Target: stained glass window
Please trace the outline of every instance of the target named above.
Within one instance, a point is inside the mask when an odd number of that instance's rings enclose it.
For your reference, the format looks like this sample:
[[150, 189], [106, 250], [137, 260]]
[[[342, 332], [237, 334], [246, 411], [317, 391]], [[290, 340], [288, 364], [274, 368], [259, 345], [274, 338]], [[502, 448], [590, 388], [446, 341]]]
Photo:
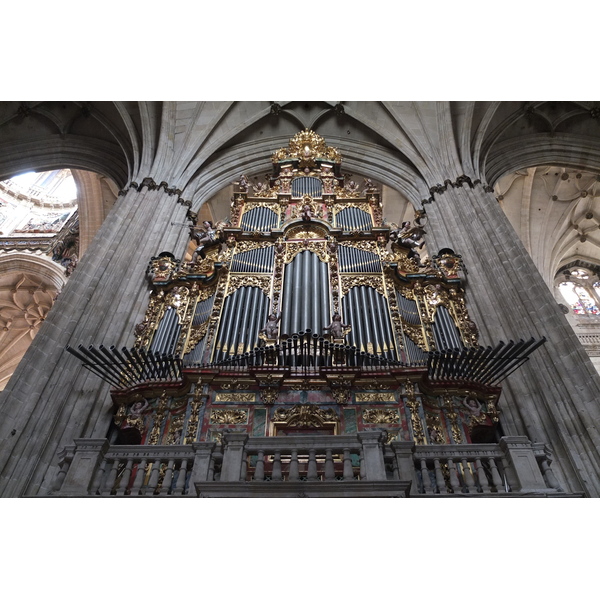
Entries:
[[[567, 281], [559, 284], [559, 288], [563, 296], [568, 303], [575, 314], [582, 315], [588, 314], [595, 315], [600, 315], [600, 310], [597, 301], [587, 289], [581, 285], [571, 281]], [[594, 287], [598, 285], [596, 283]]]

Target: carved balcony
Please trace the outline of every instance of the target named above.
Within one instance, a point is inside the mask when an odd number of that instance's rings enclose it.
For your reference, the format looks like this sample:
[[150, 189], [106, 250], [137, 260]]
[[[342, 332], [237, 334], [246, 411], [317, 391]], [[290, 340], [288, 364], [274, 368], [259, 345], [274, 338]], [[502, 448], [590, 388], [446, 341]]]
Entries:
[[526, 437], [503, 437], [498, 444], [441, 445], [416, 446], [411, 442], [385, 442], [385, 434], [377, 431], [348, 435], [315, 435], [272, 437], [250, 437], [243, 433], [224, 433], [222, 443], [202, 442], [177, 446], [110, 446], [107, 440], [78, 439], [61, 453], [61, 469], [51, 493], [55, 496], [137, 497], [141, 496], [196, 497], [476, 497], [570, 496], [561, 489], [550, 467], [551, 460], [544, 444], [532, 444]]

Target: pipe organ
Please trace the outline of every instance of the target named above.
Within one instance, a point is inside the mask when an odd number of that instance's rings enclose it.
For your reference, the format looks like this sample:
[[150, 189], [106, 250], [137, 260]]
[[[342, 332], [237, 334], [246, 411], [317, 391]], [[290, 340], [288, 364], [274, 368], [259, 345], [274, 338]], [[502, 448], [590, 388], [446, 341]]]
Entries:
[[[341, 154], [312, 131], [304, 130], [291, 139], [288, 147], [275, 151], [266, 184], [251, 185], [243, 175], [233, 196], [230, 221], [210, 226], [212, 232], [190, 263], [165, 252], [151, 259], [148, 271], [152, 291], [146, 316], [135, 329], [136, 341], [133, 350], [70, 348], [92, 370], [112, 383], [117, 441], [123, 443], [180, 444], [221, 439], [224, 431], [239, 431], [255, 437], [323, 432], [345, 434], [372, 429], [385, 430], [389, 439], [426, 444], [454, 444], [493, 441], [497, 438], [499, 384], [503, 376], [519, 366], [538, 343], [521, 342], [484, 348], [478, 345], [477, 327], [468, 317], [460, 256], [447, 247], [423, 261], [416, 249], [422, 232], [418, 218], [412, 229], [392, 227], [384, 223], [379, 189], [367, 178], [361, 186], [343, 175]], [[300, 412], [305, 418], [286, 418]]]

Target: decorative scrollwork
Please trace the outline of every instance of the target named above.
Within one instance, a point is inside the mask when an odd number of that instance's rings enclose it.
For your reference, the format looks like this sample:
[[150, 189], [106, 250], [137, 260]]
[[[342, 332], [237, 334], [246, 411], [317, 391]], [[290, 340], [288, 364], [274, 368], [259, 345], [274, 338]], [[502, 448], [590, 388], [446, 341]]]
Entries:
[[241, 409], [212, 409], [210, 417], [210, 424], [245, 424], [248, 420], [248, 411]]
[[316, 166], [316, 159], [331, 161], [337, 163], [341, 163], [341, 155], [337, 149], [326, 145], [324, 138], [311, 130], [306, 129], [297, 134], [290, 140], [288, 148], [282, 148], [276, 151], [272, 156], [272, 162], [276, 163], [287, 160], [297, 159], [301, 168]]
[[263, 404], [270, 405], [274, 404], [278, 397], [278, 390], [273, 388], [266, 389], [262, 389], [260, 393], [261, 401]]
[[255, 403], [255, 393], [217, 393], [215, 396], [215, 402], [224, 402], [247, 403]]
[[333, 409], [326, 409], [324, 410], [313, 404], [298, 404], [289, 409], [280, 408], [276, 410], [273, 416], [273, 421], [284, 424], [289, 427], [322, 427], [326, 424], [339, 422], [337, 414]]
[[393, 409], [363, 409], [363, 422], [373, 424], [387, 424], [398, 423], [400, 419], [399, 413]]
[[341, 277], [342, 295], [347, 294], [350, 289], [357, 286], [366, 286], [374, 288], [379, 293], [385, 297], [385, 290], [382, 277], [377, 275], [367, 276], [356, 276], [352, 275], [348, 276], [342, 274]]
[[269, 295], [272, 279], [272, 275], [255, 275], [251, 276], [230, 276], [228, 289], [226, 295], [229, 296], [241, 287], [247, 286], [260, 288], [265, 294]]
[[300, 242], [286, 244], [286, 249], [285, 264], [291, 263], [298, 254], [306, 250], [308, 250], [317, 255], [321, 262], [329, 263], [330, 256], [326, 242], [313, 242], [306, 245]]
[[[368, 200], [363, 202], [347, 202], [334, 204], [332, 209], [334, 215], [336, 215], [343, 210], [347, 208], [356, 208], [370, 215], [371, 215], [370, 206]], [[340, 191], [337, 192], [338, 197], [340, 197]]]
[[355, 398], [356, 402], [380, 403], [381, 402], [395, 402], [396, 400], [394, 393], [367, 393], [356, 393]]

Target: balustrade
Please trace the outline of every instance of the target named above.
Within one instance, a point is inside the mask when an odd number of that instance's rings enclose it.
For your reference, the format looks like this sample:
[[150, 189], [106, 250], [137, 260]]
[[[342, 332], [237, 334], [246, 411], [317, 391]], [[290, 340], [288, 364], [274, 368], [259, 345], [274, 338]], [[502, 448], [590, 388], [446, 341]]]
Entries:
[[61, 453], [61, 467], [53, 487], [54, 495], [119, 497], [142, 496], [197, 496], [197, 484], [204, 488], [224, 484], [233, 496], [236, 490], [291, 488], [329, 489], [328, 494], [352, 495], [362, 486], [390, 486], [395, 482], [410, 485], [409, 496], [498, 495], [558, 494], [563, 493], [550, 467], [551, 457], [543, 443], [532, 444], [524, 437], [506, 437], [496, 444], [441, 445], [415, 446], [410, 442], [394, 442], [385, 446], [383, 434], [377, 431], [366, 431], [351, 435], [321, 435], [266, 437], [249, 437], [244, 433], [226, 433], [221, 443], [201, 442], [180, 446], [109, 446], [106, 440], [78, 440]]

